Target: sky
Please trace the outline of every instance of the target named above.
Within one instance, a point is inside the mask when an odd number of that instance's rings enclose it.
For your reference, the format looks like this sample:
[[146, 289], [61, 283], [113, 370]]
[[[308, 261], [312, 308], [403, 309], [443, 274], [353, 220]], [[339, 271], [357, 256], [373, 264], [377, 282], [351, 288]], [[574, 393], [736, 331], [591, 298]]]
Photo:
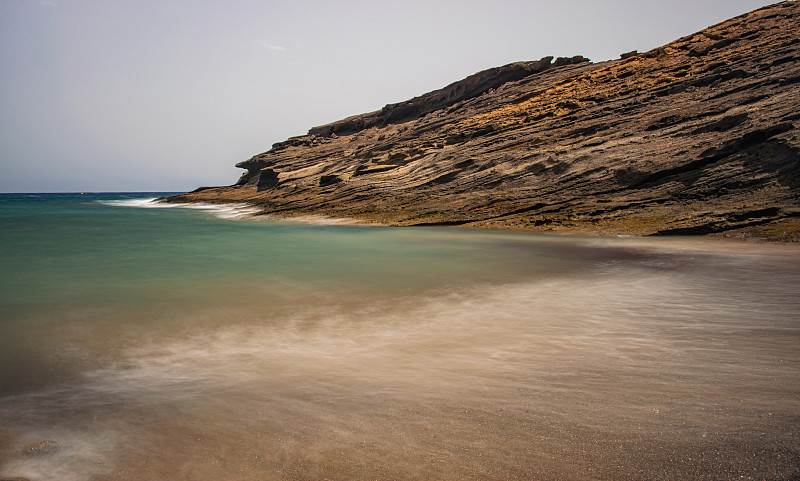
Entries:
[[306, 133], [309, 128], [399, 102], [442, 87], [483, 69], [541, 57], [582, 55], [598, 62], [632, 50], [646, 51], [719, 22], [774, 2], [753, 0], [573, 0], [569, 1], [343, 0], [0, 0], [0, 192], [188, 191], [200, 186], [233, 184], [242, 172], [233, 165], [269, 149], [273, 143]]

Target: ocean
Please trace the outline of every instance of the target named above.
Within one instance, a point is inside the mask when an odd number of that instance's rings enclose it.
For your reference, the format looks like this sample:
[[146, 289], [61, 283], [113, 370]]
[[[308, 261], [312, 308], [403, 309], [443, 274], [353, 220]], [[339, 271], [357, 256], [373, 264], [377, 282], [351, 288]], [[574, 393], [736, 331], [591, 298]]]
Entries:
[[[43, 480], [375, 480], [799, 479], [800, 473], [800, 250], [799, 246], [691, 238], [603, 238], [440, 228], [397, 228], [343, 223], [323, 218], [285, 220], [255, 217], [247, 206], [167, 206], [152, 201], [166, 193], [0, 194], [0, 476]], [[48, 439], [59, 444], [52, 454], [26, 455], [26, 446]]]

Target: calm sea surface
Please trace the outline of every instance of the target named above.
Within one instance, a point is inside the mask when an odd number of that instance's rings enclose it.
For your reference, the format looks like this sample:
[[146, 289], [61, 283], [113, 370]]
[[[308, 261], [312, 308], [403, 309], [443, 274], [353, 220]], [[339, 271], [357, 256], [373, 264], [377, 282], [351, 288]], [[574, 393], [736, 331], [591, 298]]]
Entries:
[[[689, 239], [575, 238], [447, 229], [410, 229], [247, 218], [244, 207], [168, 207], [148, 202], [159, 194], [0, 194], [0, 477], [57, 480], [498, 479], [586, 480], [605, 479], [800, 479], [800, 247]], [[24, 446], [44, 439], [60, 443], [58, 453], [25, 457]]]

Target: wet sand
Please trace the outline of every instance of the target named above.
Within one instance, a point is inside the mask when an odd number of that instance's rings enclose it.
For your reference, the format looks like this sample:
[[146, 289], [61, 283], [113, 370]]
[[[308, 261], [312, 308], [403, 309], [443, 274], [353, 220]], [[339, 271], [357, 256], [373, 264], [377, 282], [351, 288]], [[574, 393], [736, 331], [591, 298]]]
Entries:
[[[798, 479], [800, 475], [800, 347], [799, 252], [791, 247], [682, 241], [553, 239], [566, 247], [553, 247], [541, 265], [524, 269], [479, 282], [436, 282], [420, 287], [309, 288], [269, 295], [269, 286], [222, 290], [219, 297], [118, 313], [114, 326], [128, 326], [124, 342], [114, 328], [98, 329], [98, 320], [62, 331], [80, 340], [81, 353], [61, 354], [75, 368], [2, 398], [1, 475], [68, 480], [313, 479], [470, 479], [613, 480]], [[28, 459], [19, 453], [21, 445], [41, 439], [57, 439], [65, 448], [56, 455]], [[519, 237], [500, 237], [496, 248], [527, 252]], [[172, 321], [156, 328], [142, 321], [155, 316]]]

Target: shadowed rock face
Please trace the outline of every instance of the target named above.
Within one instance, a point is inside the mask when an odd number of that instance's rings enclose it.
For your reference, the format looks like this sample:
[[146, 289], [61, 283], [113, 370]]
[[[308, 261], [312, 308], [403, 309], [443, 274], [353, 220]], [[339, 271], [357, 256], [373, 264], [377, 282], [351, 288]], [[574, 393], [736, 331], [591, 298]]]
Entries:
[[800, 240], [800, 11], [798, 2], [783, 2], [745, 14], [645, 53], [628, 52], [619, 60], [592, 64], [581, 56], [517, 63], [481, 72], [441, 89], [383, 109], [311, 129], [309, 133], [274, 145], [272, 149], [236, 165], [248, 170], [235, 186], [210, 188], [171, 198], [176, 201], [251, 202], [261, 206], [267, 214], [294, 215], [313, 213], [400, 225], [454, 225], [542, 230], [573, 230], [603, 234], [690, 234], [753, 235], [786, 240]]

